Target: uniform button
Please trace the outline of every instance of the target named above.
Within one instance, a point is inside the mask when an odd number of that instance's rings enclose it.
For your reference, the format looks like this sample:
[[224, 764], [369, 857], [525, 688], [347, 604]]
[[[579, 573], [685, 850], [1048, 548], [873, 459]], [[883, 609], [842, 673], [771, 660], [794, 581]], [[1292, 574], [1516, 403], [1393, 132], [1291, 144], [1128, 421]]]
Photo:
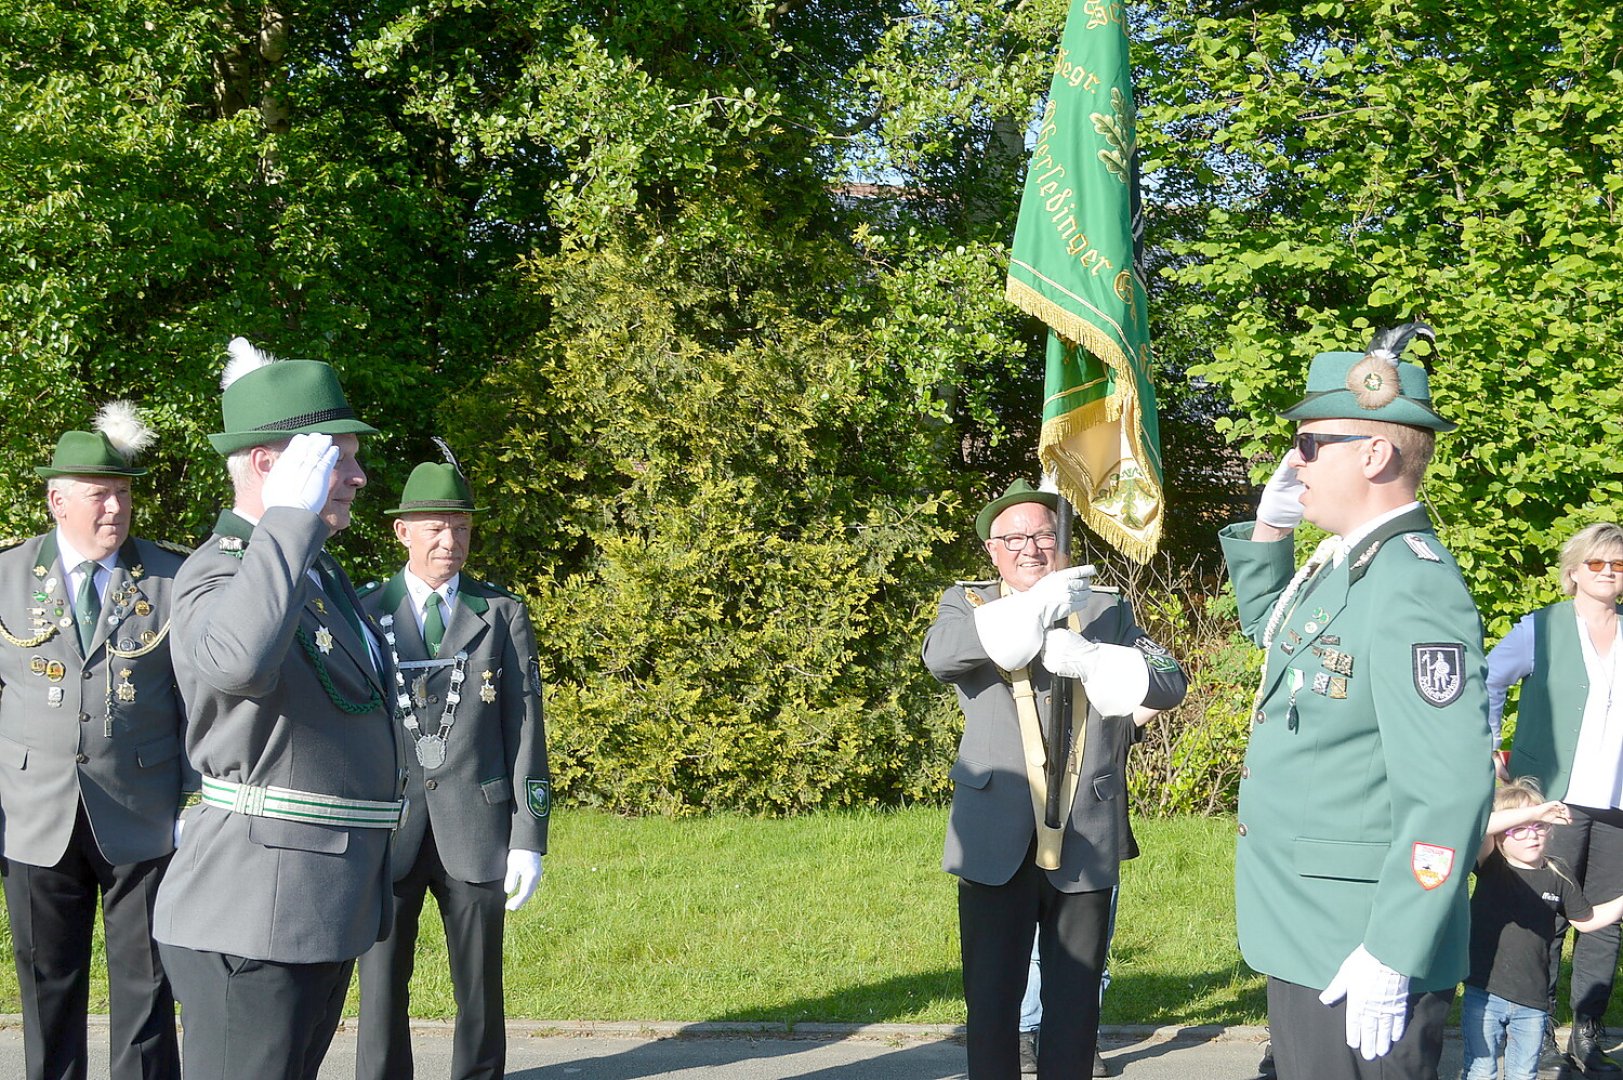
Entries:
[[1238, 826], [1238, 835], [1242, 837], [1247, 836], [1247, 827], [1242, 821]]
[[81, 712], [78, 718], [81, 723], [89, 722], [90, 718], [90, 714]]
[[1255, 713], [1253, 719], [1255, 724], [1260, 724], [1264, 723], [1266, 719], [1265, 712], [1259, 708]]
[[1250, 771], [1248, 766], [1242, 766], [1241, 774], [1240, 775], [1242, 780], [1246, 780], [1250, 778]]
[[93, 672], [89, 670], [85, 670], [82, 674], [82, 679], [88, 680], [93, 677]]
[[437, 781], [433, 779], [429, 779], [425, 781], [425, 788], [429, 790], [433, 790], [437, 788]]
[[89, 762], [88, 754], [80, 753], [75, 756], [75, 761], [80, 764], [85, 764]]

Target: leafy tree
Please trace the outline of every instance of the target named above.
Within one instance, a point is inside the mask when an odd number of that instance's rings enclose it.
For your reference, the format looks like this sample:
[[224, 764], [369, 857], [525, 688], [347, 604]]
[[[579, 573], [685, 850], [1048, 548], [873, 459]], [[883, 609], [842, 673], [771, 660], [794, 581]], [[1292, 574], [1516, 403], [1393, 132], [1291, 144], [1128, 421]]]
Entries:
[[1172, 137], [1151, 140], [1154, 174], [1188, 201], [1195, 224], [1173, 248], [1185, 261], [1172, 276], [1200, 297], [1183, 315], [1220, 323], [1223, 341], [1191, 373], [1222, 386], [1237, 410], [1222, 426], [1248, 455], [1277, 459], [1286, 425], [1272, 415], [1301, 389], [1307, 358], [1324, 348], [1361, 348], [1373, 327], [1424, 318], [1440, 331], [1432, 388], [1442, 412], [1460, 422], [1459, 432], [1444, 437], [1425, 492], [1496, 637], [1519, 611], [1553, 594], [1548, 570], [1564, 537], [1595, 517], [1615, 517], [1623, 485], [1615, 460], [1621, 398], [1612, 357], [1622, 325], [1615, 300], [1622, 281], [1617, 197], [1623, 186], [1620, 33], [1609, 11], [1561, 1], [1529, 13], [1507, 6], [1378, 3], [1248, 7], [1242, 14], [1181, 0], [1152, 5], [1156, 64], [1143, 67], [1147, 123]]

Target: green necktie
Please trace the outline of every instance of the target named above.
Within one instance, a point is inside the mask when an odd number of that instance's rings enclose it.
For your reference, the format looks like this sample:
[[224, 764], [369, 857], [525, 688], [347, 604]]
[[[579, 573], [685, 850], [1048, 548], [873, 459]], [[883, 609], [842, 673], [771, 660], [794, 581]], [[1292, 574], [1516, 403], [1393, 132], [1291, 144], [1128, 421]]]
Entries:
[[88, 559], [77, 567], [83, 576], [75, 601], [75, 617], [83, 653], [88, 656], [101, 611], [101, 600], [95, 585], [95, 577], [100, 564]]
[[442, 643], [446, 625], [443, 620], [441, 597], [435, 592], [429, 595], [424, 606], [424, 640], [429, 653], [429, 658], [437, 658]]

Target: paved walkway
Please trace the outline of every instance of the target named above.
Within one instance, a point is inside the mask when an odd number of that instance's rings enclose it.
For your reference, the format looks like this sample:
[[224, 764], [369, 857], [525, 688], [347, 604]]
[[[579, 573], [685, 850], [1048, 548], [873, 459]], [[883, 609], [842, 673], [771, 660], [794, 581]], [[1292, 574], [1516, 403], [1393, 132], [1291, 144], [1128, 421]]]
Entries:
[[[783, 1025], [559, 1022], [516, 1022], [509, 1025], [509, 1080], [923, 1080], [966, 1080], [962, 1029], [944, 1025], [797, 1025], [792, 1034]], [[1252, 1080], [1265, 1033], [1256, 1027], [1106, 1027], [1100, 1040], [1114, 1075], [1140, 1080]], [[451, 1044], [449, 1023], [419, 1022], [413, 1025], [419, 1078], [430, 1080], [449, 1075]], [[20, 1016], [0, 1016], [0, 1079], [24, 1075]], [[322, 1080], [353, 1080], [353, 1025], [347, 1022], [336, 1038], [320, 1074]], [[104, 1017], [92, 1020], [92, 1077], [107, 1076]], [[1445, 1047], [1441, 1076], [1459, 1075], [1460, 1047], [1453, 1031]]]

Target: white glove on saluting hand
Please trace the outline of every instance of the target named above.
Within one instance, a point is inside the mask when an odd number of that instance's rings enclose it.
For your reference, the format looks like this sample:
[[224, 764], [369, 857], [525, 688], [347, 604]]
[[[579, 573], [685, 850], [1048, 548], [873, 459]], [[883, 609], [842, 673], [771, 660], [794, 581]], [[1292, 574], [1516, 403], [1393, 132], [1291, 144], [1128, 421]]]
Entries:
[[289, 507], [318, 513], [328, 501], [331, 479], [340, 453], [330, 435], [302, 433], [293, 436], [266, 476], [261, 489], [262, 504], [266, 508]]
[[1304, 511], [1300, 499], [1305, 487], [1298, 477], [1296, 469], [1282, 461], [1263, 489], [1256, 516], [1256, 521], [1283, 530], [1292, 530], [1302, 522]]
[[1149, 688], [1149, 670], [1143, 655], [1137, 648], [1097, 643], [1064, 627], [1047, 630], [1042, 655], [1042, 665], [1053, 674], [1077, 679], [1082, 683], [1090, 703], [1103, 716], [1127, 715], [1143, 702]]
[[1347, 1046], [1357, 1050], [1366, 1061], [1385, 1055], [1402, 1036], [1406, 1028], [1409, 977], [1387, 967], [1360, 945], [1344, 961], [1328, 987], [1318, 996], [1322, 1004], [1332, 1005], [1344, 996], [1347, 1000], [1345, 1030]]
[[1028, 590], [1009, 595], [975, 609], [974, 614], [978, 635], [991, 660], [1006, 670], [1015, 670], [1027, 665], [1042, 647], [1045, 630], [1083, 607], [1090, 590], [1090, 581], [1096, 569], [1087, 565], [1053, 572], [1042, 578]]
[[515, 911], [522, 907], [534, 893], [542, 877], [542, 855], [532, 850], [512, 849], [508, 851], [507, 872], [503, 887], [509, 898], [505, 904], [506, 910]]

